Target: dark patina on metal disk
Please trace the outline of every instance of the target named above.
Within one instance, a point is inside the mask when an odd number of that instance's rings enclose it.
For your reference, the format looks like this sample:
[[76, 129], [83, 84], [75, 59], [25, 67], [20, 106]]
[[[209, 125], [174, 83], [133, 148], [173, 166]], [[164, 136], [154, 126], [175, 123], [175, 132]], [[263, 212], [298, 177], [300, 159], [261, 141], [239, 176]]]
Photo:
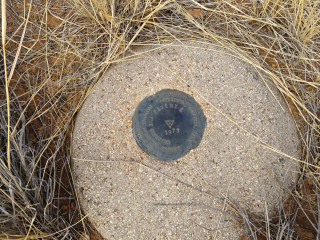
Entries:
[[151, 96], [146, 98], [138, 105], [133, 118], [133, 134], [138, 144], [144, 152], [159, 159], [167, 161], [175, 160], [184, 156], [192, 149], [196, 148], [200, 144], [206, 125], [206, 119], [200, 105], [189, 95], [183, 92], [171, 89], [164, 89]]

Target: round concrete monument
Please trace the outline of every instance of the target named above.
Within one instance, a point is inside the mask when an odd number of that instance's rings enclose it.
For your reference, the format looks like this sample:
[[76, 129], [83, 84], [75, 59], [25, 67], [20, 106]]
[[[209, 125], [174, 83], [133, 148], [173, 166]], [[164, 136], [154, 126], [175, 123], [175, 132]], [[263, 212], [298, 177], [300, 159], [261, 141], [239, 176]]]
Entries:
[[279, 202], [288, 197], [288, 191], [295, 183], [298, 169], [299, 143], [294, 121], [281, 96], [266, 77], [253, 67], [234, 56], [231, 51], [215, 45], [187, 42], [164, 45], [139, 47], [130, 60], [113, 65], [86, 100], [77, 117], [72, 144], [72, 165], [76, 190], [83, 212], [105, 239], [237, 239], [244, 233], [242, 227], [228, 207], [226, 199], [239, 204], [250, 212], [264, 215], [267, 207], [269, 215], [276, 214]]

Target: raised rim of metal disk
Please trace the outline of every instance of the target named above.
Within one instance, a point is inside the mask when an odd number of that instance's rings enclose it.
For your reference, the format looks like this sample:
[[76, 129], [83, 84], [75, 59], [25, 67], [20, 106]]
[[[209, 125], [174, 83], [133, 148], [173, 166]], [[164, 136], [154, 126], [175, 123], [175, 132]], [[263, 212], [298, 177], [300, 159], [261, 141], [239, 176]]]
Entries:
[[170, 161], [179, 159], [189, 153], [191, 149], [197, 148], [202, 139], [206, 125], [206, 119], [201, 106], [197, 103], [193, 97], [181, 91], [170, 89], [164, 89], [150, 96], [149, 96], [142, 100], [136, 109], [133, 118], [133, 134], [136, 141], [140, 148], [149, 155], [165, 161]]

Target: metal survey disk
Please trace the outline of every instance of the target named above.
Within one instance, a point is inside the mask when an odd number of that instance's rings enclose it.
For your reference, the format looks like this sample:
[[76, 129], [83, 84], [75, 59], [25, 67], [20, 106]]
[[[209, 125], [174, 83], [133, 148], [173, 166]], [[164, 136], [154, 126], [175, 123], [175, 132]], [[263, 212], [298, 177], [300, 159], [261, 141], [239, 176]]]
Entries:
[[151, 96], [144, 99], [138, 106], [134, 114], [133, 121], [133, 134], [138, 144], [144, 152], [159, 159], [167, 161], [175, 160], [184, 156], [192, 149], [196, 148], [200, 144], [206, 125], [206, 119], [200, 105], [189, 95], [183, 92], [171, 89], [164, 89]]

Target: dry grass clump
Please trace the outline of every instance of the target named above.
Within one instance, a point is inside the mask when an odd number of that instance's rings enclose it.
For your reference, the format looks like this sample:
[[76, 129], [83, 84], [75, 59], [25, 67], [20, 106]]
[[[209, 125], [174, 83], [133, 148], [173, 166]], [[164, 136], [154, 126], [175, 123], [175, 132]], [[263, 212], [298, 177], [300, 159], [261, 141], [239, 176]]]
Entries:
[[302, 142], [301, 175], [289, 202], [279, 206], [279, 216], [272, 219], [262, 216], [253, 216], [240, 206], [233, 205], [237, 215], [241, 217], [249, 239], [292, 239], [308, 237], [312, 239], [319, 237], [318, 218], [320, 197], [319, 192], [319, 111], [320, 1], [304, 0], [225, 1], [195, 0], [71, 0], [67, 1], [57, 0], [48, 1], [36, 0], [17, 1], [7, 0], [5, 14], [0, 17], [7, 20], [6, 37], [3, 33], [5, 51], [1, 51], [0, 66], [0, 172], [0, 239], [19, 239], [42, 238], [69, 239], [78, 237], [80, 233], [88, 230], [78, 210], [69, 165], [69, 145], [74, 117], [91, 89], [111, 64], [122, 60], [129, 54], [132, 47], [143, 44], [160, 44], [187, 39], [206, 42], [220, 42], [239, 56], [270, 76], [274, 84], [286, 99], [295, 117]]

